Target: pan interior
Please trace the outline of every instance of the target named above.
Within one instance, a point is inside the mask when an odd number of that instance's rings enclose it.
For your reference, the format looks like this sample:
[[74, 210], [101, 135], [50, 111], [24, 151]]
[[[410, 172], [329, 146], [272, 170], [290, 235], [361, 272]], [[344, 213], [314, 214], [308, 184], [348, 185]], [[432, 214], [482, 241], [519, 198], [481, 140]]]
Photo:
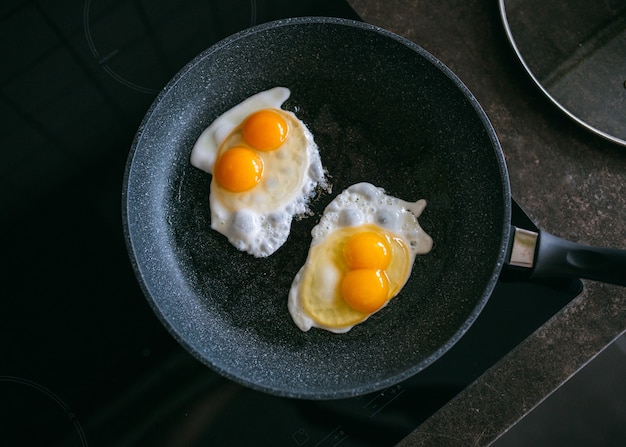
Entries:
[[[342, 20], [311, 18], [288, 20], [260, 26], [233, 36], [202, 53], [176, 76], [155, 101], [138, 132], [128, 163], [125, 184], [125, 229], [132, 260], [145, 293], [154, 310], [174, 336], [201, 361], [234, 380], [257, 389], [281, 395], [308, 398], [342, 398], [381, 389], [410, 376], [430, 364], [468, 328], [492, 290], [499, 269], [509, 213], [508, 186], [504, 164], [495, 135], [475, 100], [450, 72], [425, 51], [410, 42], [368, 25]], [[323, 193], [310, 204], [314, 215], [294, 221], [286, 244], [268, 259], [258, 259], [234, 249], [223, 236], [211, 230], [208, 200], [210, 176], [189, 165], [191, 146], [205, 127], [221, 113], [253, 94], [275, 86], [286, 86], [293, 92], [285, 106], [306, 123], [314, 135], [334, 193]], [[432, 253], [417, 258], [411, 278], [399, 296], [383, 310], [345, 335], [336, 335], [317, 329], [302, 334], [290, 320], [286, 305], [289, 286], [307, 256], [311, 230], [332, 198], [352, 183], [368, 181], [405, 200], [427, 199], [428, 204], [420, 222], [435, 241]]]

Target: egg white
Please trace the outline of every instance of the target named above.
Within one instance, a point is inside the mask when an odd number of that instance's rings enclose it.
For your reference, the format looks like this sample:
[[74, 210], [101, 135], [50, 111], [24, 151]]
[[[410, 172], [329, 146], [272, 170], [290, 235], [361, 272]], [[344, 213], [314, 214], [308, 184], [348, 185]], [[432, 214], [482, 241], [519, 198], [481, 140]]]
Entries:
[[[288, 296], [288, 310], [296, 326], [304, 332], [316, 327], [336, 333], [345, 333], [371, 316], [374, 312], [369, 314], [356, 311], [348, 306], [340, 296], [341, 281], [346, 267], [341, 265], [341, 244], [352, 234], [364, 228], [372, 228], [381, 234], [386, 234], [391, 243], [392, 257], [389, 273], [394, 276], [393, 281], [397, 286], [390, 299], [397, 294], [408, 279], [416, 256], [430, 252], [433, 244], [432, 238], [421, 228], [418, 219], [426, 205], [426, 201], [409, 202], [387, 195], [383, 189], [368, 183], [359, 183], [349, 187], [334, 199], [325, 209], [319, 223], [312, 230], [312, 240], [307, 260], [295, 277]], [[338, 318], [344, 323], [338, 324], [326, 324], [334, 318]], [[315, 307], [316, 315], [312, 315], [309, 309]], [[331, 315], [328, 319], [323, 315]]]
[[282, 104], [290, 97], [290, 90], [284, 87], [277, 87], [253, 95], [220, 116], [205, 129], [194, 144], [190, 159], [192, 165], [212, 175], [217, 158], [227, 149], [242, 140], [237, 129], [250, 114], [263, 109], [275, 109], [283, 116], [289, 127], [286, 141], [276, 151], [258, 152], [264, 163], [264, 172], [262, 181], [251, 190], [241, 193], [233, 193], [219, 186], [213, 175], [209, 198], [211, 214], [211, 228], [226, 236], [232, 245], [257, 257], [268, 257], [284, 244], [288, 237], [294, 216], [307, 214], [308, 204], [318, 188], [328, 188], [318, 148], [312, 134], [303, 122], [294, 113], [281, 109]]

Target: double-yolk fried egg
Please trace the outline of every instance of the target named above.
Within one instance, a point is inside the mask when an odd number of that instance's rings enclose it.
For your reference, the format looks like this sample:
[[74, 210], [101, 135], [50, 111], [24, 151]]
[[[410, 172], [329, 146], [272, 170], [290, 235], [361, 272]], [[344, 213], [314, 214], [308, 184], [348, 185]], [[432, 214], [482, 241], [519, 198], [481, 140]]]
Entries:
[[425, 199], [410, 203], [388, 195], [383, 190], [368, 183], [359, 183], [349, 187], [334, 199], [325, 209], [319, 223], [312, 229], [312, 240], [307, 259], [293, 281], [288, 298], [288, 309], [295, 324], [304, 332], [315, 326], [336, 333], [344, 333], [382, 308], [400, 291], [409, 278], [416, 255], [428, 253], [432, 249], [433, 239], [421, 228], [418, 219], [426, 205]]
[[190, 160], [192, 165], [212, 175], [209, 198], [211, 214], [211, 228], [226, 236], [236, 248], [258, 257], [266, 257], [275, 252], [286, 240], [289, 234], [293, 216], [306, 214], [308, 202], [315, 193], [317, 187], [326, 187], [325, 176], [318, 149], [311, 133], [295, 114], [280, 108], [290, 95], [289, 88], [277, 87], [252, 96], [221, 115], [204, 130], [193, 147]]

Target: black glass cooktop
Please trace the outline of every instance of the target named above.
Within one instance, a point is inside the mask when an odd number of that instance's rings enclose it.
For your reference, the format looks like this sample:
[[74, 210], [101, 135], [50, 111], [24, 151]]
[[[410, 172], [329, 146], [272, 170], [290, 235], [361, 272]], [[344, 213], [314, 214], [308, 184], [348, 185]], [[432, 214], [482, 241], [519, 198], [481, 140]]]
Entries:
[[[0, 43], [5, 60], [0, 75], [0, 153], [2, 263], [0, 270], [3, 301], [0, 330], [0, 437], [3, 445], [124, 446], [265, 445], [282, 446], [379, 446], [395, 444], [553, 315], [580, 291], [580, 281], [532, 283], [501, 280], [482, 315], [462, 340], [435, 364], [411, 379], [379, 393], [347, 400], [312, 402], [274, 397], [241, 387], [208, 370], [179, 346], [161, 325], [140, 292], [126, 253], [121, 224], [121, 191], [124, 166], [135, 131], [160, 88], [190, 59], [219, 39], [254, 24], [288, 16], [321, 15], [359, 19], [347, 3], [335, 1], [157, 1], [6, 1], [0, 9]], [[522, 211], [515, 206], [514, 224], [533, 226]]]

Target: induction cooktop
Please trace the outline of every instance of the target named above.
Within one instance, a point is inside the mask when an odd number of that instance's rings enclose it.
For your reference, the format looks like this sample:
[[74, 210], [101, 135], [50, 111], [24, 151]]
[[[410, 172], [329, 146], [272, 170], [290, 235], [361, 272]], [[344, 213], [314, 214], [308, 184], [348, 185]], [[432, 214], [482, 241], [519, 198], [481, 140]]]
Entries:
[[[332, 401], [308, 401], [275, 397], [242, 387], [205, 368], [177, 343], [155, 317], [136, 281], [126, 252], [121, 223], [121, 190], [125, 161], [137, 127], [157, 93], [183, 65], [216, 41], [249, 26], [284, 17], [311, 15], [335, 16], [360, 20], [347, 3], [338, 1], [186, 0], [180, 2], [92, 0], [11, 2], [0, 9], [0, 43], [5, 60], [0, 78], [2, 211], [2, 268], [3, 302], [0, 353], [0, 437], [5, 445], [95, 446], [100, 445], [171, 445], [378, 446], [395, 444], [478, 377], [580, 292], [580, 281], [525, 282], [503, 277], [483, 313], [466, 335], [439, 361], [409, 380], [372, 395]], [[514, 205], [513, 223], [532, 229], [532, 223], [518, 206]]]

